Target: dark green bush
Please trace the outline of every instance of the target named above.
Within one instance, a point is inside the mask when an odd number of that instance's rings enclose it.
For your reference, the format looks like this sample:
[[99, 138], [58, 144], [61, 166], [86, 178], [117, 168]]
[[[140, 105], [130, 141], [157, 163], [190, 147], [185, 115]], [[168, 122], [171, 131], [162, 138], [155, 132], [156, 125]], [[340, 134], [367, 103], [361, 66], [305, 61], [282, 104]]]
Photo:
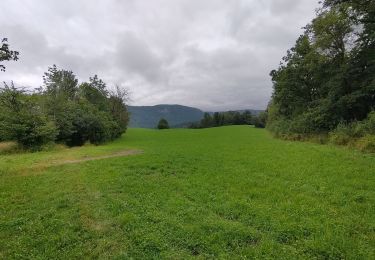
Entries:
[[26, 95], [23, 91], [16, 89], [13, 85], [10, 87], [6, 85], [1, 89], [0, 98], [0, 106], [2, 113], [0, 117], [0, 135], [2, 140], [16, 141], [21, 148], [29, 150], [40, 150], [45, 145], [54, 141], [57, 134], [56, 125], [46, 117], [39, 105], [32, 96]]
[[160, 129], [168, 129], [170, 128], [167, 120], [163, 118], [158, 122], [157, 128]]

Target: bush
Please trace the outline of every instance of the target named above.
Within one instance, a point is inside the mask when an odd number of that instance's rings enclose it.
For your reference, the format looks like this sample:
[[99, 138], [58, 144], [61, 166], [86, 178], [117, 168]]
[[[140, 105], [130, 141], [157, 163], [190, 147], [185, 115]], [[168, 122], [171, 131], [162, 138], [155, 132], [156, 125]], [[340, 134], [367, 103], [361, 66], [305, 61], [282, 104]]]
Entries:
[[157, 126], [158, 129], [168, 129], [170, 128], [167, 120], [163, 118], [161, 119], [160, 120]]
[[373, 111], [369, 113], [368, 117], [364, 120], [360, 122], [358, 122], [355, 128], [356, 134], [359, 136], [365, 136], [366, 134], [375, 135], [375, 111]]
[[355, 144], [355, 147], [362, 151], [367, 152], [375, 152], [375, 135], [365, 135], [365, 136], [358, 139]]
[[57, 133], [54, 123], [47, 118], [43, 113], [41, 108], [33, 97], [29, 95], [27, 95], [21, 90], [16, 89], [13, 85], [10, 87], [5, 85], [0, 94], [0, 104], [2, 112], [0, 119], [0, 135], [2, 140], [12, 141], [16, 141], [21, 148], [34, 151], [42, 149], [43, 146], [55, 140]]
[[264, 128], [266, 127], [267, 117], [267, 113], [265, 112], [261, 112], [258, 116], [254, 116], [252, 119], [252, 124], [257, 128]]
[[70, 146], [80, 146], [88, 141], [93, 144], [97, 145], [114, 139], [118, 137], [121, 131], [120, 127], [116, 121], [107, 113], [99, 110], [93, 105], [84, 100], [82, 100], [76, 104], [73, 110], [72, 119], [72, 134], [66, 140], [66, 144]]
[[331, 143], [338, 145], [347, 145], [351, 142], [353, 142], [353, 140], [355, 137], [356, 133], [355, 128], [353, 124], [348, 124], [340, 123], [335, 130], [329, 133], [329, 139]]
[[0, 125], [0, 135], [6, 140], [14, 140], [24, 149], [33, 151], [42, 149], [43, 146], [51, 142], [54, 142], [57, 133], [56, 128], [53, 122], [49, 121], [42, 115], [38, 114], [34, 114], [28, 115], [26, 110], [16, 113], [11, 113], [7, 116], [2, 118]]

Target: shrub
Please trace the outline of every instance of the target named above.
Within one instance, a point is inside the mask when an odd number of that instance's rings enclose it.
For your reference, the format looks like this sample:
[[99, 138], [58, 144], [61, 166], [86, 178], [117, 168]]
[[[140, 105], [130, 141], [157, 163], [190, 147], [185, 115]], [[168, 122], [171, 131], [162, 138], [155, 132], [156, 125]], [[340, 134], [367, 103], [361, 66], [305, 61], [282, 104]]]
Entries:
[[371, 111], [373, 112], [370, 112], [366, 119], [356, 124], [355, 130], [358, 136], [365, 136], [366, 134], [375, 135], [375, 111]]
[[158, 129], [168, 129], [170, 128], [167, 120], [163, 118], [161, 119], [160, 120], [157, 126]]
[[116, 121], [107, 113], [103, 111], [100, 111], [93, 105], [84, 100], [75, 105], [73, 112], [72, 119], [72, 133], [70, 137], [66, 139], [66, 144], [70, 146], [82, 146], [85, 142], [90, 141], [90, 143], [97, 145], [114, 139], [119, 136], [120, 128]]
[[257, 128], [265, 128], [266, 126], [267, 117], [267, 113], [265, 112], [261, 112], [258, 116], [254, 116], [252, 119], [252, 124]]
[[353, 124], [348, 124], [340, 123], [336, 128], [335, 130], [329, 133], [329, 139], [331, 143], [338, 145], [347, 145], [351, 142], [352, 142], [355, 137], [356, 133], [355, 132], [355, 128]]
[[0, 124], [1, 131], [1, 135], [7, 140], [15, 140], [23, 149], [36, 151], [37, 150], [41, 150], [43, 146], [51, 142], [54, 142], [57, 133], [56, 128], [53, 122], [47, 120], [43, 115], [39, 114], [27, 113], [27, 110], [23, 110], [17, 113], [12, 113], [8, 116], [4, 118]]
[[365, 136], [358, 139], [355, 144], [355, 147], [362, 151], [367, 152], [375, 152], [375, 135], [365, 135]]
[[29, 150], [40, 150], [45, 145], [55, 140], [57, 132], [54, 123], [47, 118], [43, 113], [41, 108], [32, 96], [24, 94], [22, 90], [16, 89], [13, 85], [10, 87], [6, 85], [1, 89], [0, 98], [0, 104], [2, 112], [0, 120], [0, 135], [2, 140], [16, 141], [21, 148]]

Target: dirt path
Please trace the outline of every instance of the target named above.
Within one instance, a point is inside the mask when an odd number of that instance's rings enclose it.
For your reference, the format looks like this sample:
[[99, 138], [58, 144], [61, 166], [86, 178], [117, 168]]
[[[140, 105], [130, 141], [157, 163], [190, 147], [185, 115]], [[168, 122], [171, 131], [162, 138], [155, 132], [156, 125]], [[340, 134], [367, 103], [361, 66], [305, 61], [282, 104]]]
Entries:
[[55, 158], [51, 160], [43, 160], [30, 165], [27, 167], [17, 170], [19, 176], [26, 176], [43, 174], [44, 170], [50, 167], [58, 166], [62, 165], [79, 163], [89, 161], [104, 159], [119, 157], [123, 157], [133, 155], [141, 154], [144, 152], [141, 150], [121, 150], [123, 151], [112, 152], [114, 153], [104, 155], [94, 156], [88, 156], [88, 155], [74, 159], [61, 159]]
[[144, 152], [140, 150], [125, 150], [123, 151], [119, 151], [111, 154], [100, 156], [89, 156], [82, 158], [74, 160], [65, 160], [53, 161], [48, 164], [50, 166], [62, 165], [67, 164], [71, 164], [83, 162], [88, 161], [104, 159], [110, 158], [127, 156], [131, 155], [140, 154]]

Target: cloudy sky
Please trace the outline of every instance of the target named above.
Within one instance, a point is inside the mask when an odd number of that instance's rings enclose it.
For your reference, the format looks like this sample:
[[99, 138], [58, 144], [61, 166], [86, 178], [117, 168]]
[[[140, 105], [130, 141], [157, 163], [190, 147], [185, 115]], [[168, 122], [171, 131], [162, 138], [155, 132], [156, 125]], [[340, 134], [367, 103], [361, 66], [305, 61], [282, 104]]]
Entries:
[[72, 70], [82, 82], [89, 77], [96, 74], [111, 86], [117, 84], [126, 87], [131, 91], [132, 105], [179, 104], [194, 106], [208, 111], [251, 108], [264, 109], [268, 103], [272, 90], [269, 71], [277, 67], [286, 50], [292, 46], [305, 25], [314, 17], [314, 11], [318, 6], [317, 0], [63, 0], [1, 0], [0, 37], [7, 37], [12, 48], [20, 51], [20, 60], [16, 62], [6, 62], [7, 72], [0, 72], [0, 81], [12, 80], [18, 85], [37, 87], [42, 85], [42, 75], [50, 65], [55, 64], [61, 68]]

